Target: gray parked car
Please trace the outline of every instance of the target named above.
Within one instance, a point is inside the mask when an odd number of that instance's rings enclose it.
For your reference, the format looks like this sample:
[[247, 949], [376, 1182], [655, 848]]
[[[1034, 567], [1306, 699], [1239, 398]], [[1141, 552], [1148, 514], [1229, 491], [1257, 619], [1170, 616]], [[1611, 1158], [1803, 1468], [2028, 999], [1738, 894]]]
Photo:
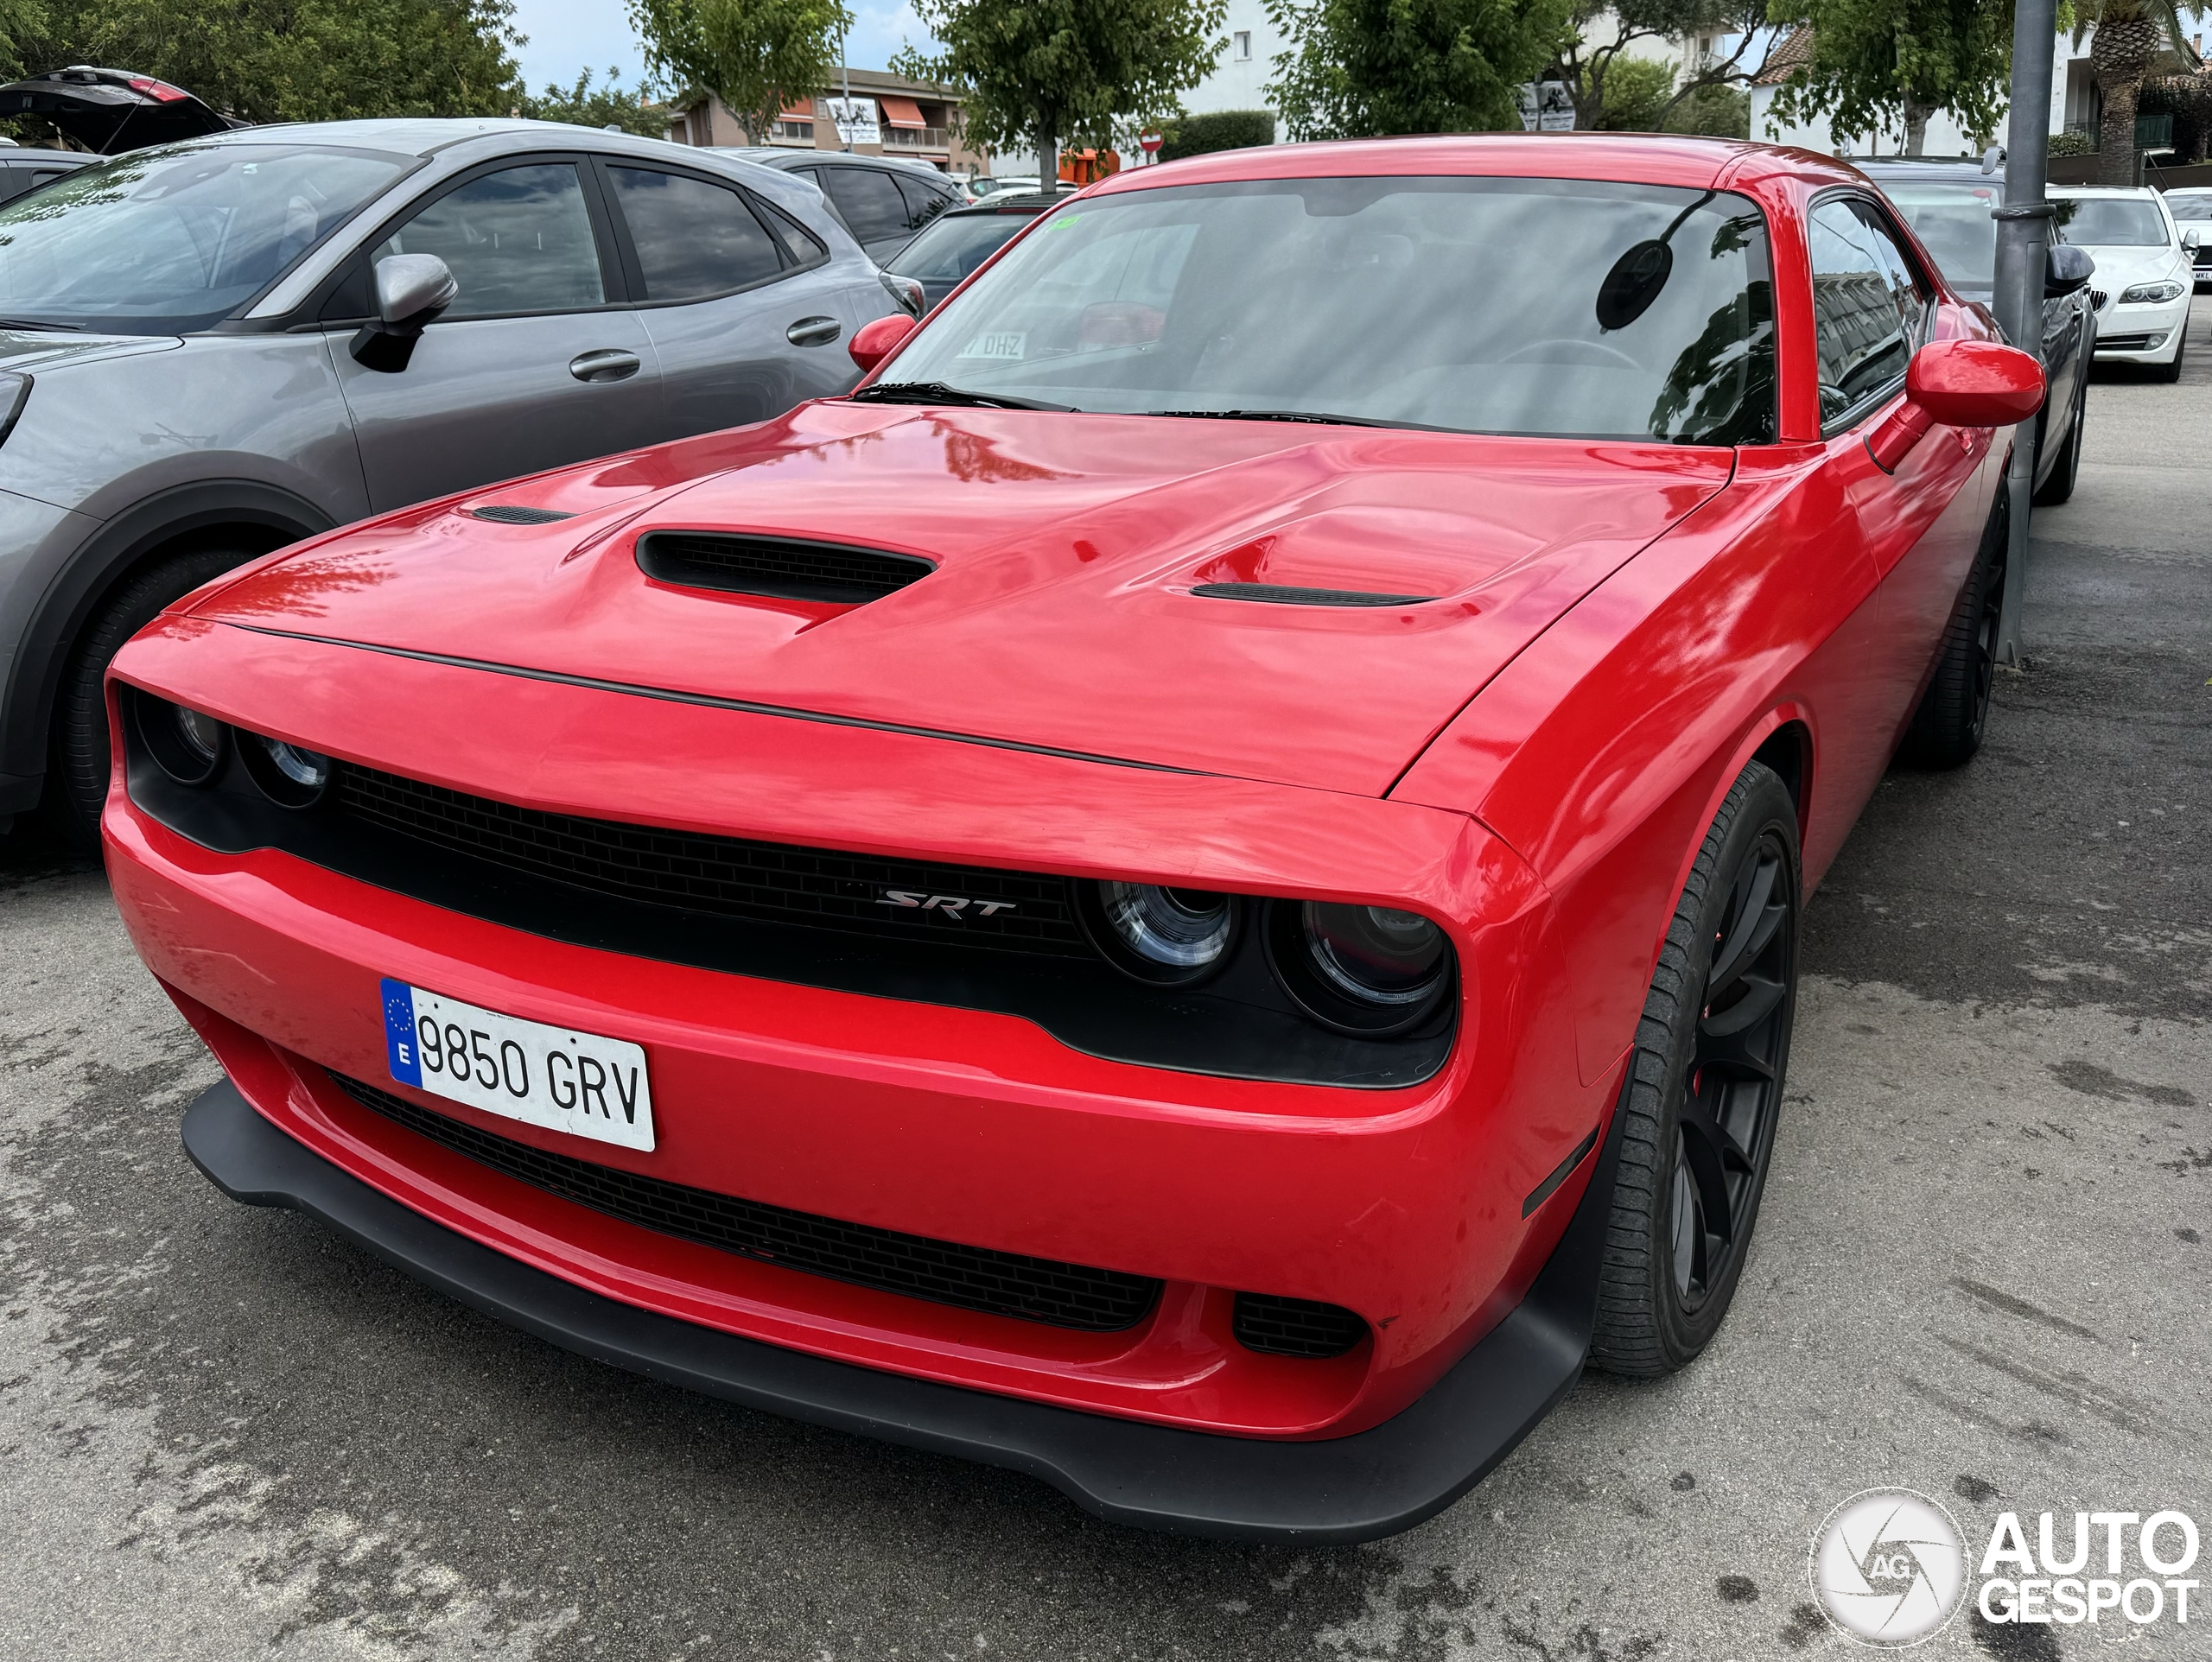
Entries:
[[725, 147], [711, 153], [736, 156], [805, 179], [823, 191], [835, 213], [871, 257], [881, 264], [939, 214], [966, 201], [961, 184], [923, 162], [816, 149], [771, 147]]
[[134, 153], [75, 173], [0, 209], [0, 825], [41, 797], [80, 835], [94, 829], [109, 771], [100, 679], [119, 644], [179, 595], [248, 558], [367, 514], [600, 455], [771, 417], [804, 399], [845, 391], [857, 375], [840, 340], [897, 308], [891, 289], [811, 187], [729, 156], [609, 133], [528, 122], [380, 120], [253, 129]]

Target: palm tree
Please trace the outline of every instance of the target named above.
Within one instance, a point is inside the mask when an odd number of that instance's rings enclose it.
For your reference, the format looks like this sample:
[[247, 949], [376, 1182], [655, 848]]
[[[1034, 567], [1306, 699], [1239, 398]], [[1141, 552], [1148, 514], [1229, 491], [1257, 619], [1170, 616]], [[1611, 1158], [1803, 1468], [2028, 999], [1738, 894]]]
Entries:
[[2099, 183], [2127, 187], [2134, 182], [2136, 114], [2143, 81], [2161, 48], [2170, 41], [2178, 46], [2184, 40], [2178, 13], [2184, 9], [2201, 19], [2207, 7], [2204, 3], [2176, 4], [2175, 0], [2079, 0], [2075, 10], [2075, 44], [2093, 29], [2089, 61], [2101, 98]]

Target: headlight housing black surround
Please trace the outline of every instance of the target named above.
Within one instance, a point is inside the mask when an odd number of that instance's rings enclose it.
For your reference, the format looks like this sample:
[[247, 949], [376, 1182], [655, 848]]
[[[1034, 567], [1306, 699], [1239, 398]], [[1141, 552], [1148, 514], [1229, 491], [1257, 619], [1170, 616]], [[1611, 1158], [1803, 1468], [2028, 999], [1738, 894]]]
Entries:
[[1074, 884], [1076, 910], [1094, 945], [1117, 968], [1137, 980], [1158, 986], [1192, 985], [1210, 979], [1230, 961], [1241, 931], [1248, 904], [1242, 898], [1219, 892], [1112, 880]]
[[1419, 914], [1376, 905], [1278, 900], [1268, 903], [1262, 934], [1269, 965], [1291, 999], [1312, 1019], [1336, 1031], [1376, 1038], [1409, 1031], [1433, 1018], [1456, 983], [1456, 956], [1441, 927]]
[[226, 725], [199, 711], [131, 688], [128, 690], [126, 714], [136, 727], [139, 739], [162, 771], [179, 783], [196, 787], [211, 782], [224, 764], [230, 732]]

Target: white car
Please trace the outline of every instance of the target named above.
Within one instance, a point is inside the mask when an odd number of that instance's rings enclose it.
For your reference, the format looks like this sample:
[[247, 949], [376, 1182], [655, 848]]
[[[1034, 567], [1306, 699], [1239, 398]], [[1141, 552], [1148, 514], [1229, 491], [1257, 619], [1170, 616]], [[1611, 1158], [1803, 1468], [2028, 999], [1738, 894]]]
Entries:
[[2212, 187], [2187, 187], [2171, 190], [2164, 196], [2169, 211], [2185, 237], [2191, 229], [2199, 232], [2200, 244], [2194, 251], [2194, 276], [2199, 289], [2212, 286]]
[[2193, 258], [2201, 238], [2196, 227], [2181, 231], [2161, 193], [2147, 187], [2056, 187], [2048, 193], [2057, 207], [2056, 229], [2061, 240], [2088, 250], [2096, 263], [2093, 289], [2097, 297], [2096, 362], [2157, 366], [2163, 379], [2178, 380], [2186, 343], [2186, 327], [2195, 286]]

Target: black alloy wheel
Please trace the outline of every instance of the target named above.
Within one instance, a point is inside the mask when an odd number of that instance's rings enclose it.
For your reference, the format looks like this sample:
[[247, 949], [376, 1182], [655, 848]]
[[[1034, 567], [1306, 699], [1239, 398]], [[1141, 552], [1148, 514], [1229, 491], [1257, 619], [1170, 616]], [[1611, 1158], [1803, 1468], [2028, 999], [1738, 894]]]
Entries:
[[1943, 771], [1962, 765], [1977, 753], [1984, 741], [1995, 679], [2009, 553], [2009, 494], [2000, 485], [1997, 504], [1947, 628], [1934, 674], [1897, 751], [1897, 760], [1908, 767]]
[[1719, 927], [1714, 932], [1688, 1071], [1679, 1110], [1671, 1208], [1672, 1265], [1676, 1293], [1685, 1311], [1699, 1310], [1714, 1293], [1732, 1285], [1740, 1246], [1748, 1240], [1777, 1107], [1778, 1063], [1791, 1011], [1795, 924], [1790, 853], [1770, 829], [1737, 870]]
[[1796, 803], [1776, 772], [1755, 762], [1738, 777], [1712, 825], [1677, 907], [1646, 1004], [1619, 1112], [1625, 1115], [1591, 1361], [1629, 1377], [1658, 1378], [1693, 1361], [1719, 1329], [1745, 1265], [1772, 1153], [1795, 1012], [1800, 874]]

